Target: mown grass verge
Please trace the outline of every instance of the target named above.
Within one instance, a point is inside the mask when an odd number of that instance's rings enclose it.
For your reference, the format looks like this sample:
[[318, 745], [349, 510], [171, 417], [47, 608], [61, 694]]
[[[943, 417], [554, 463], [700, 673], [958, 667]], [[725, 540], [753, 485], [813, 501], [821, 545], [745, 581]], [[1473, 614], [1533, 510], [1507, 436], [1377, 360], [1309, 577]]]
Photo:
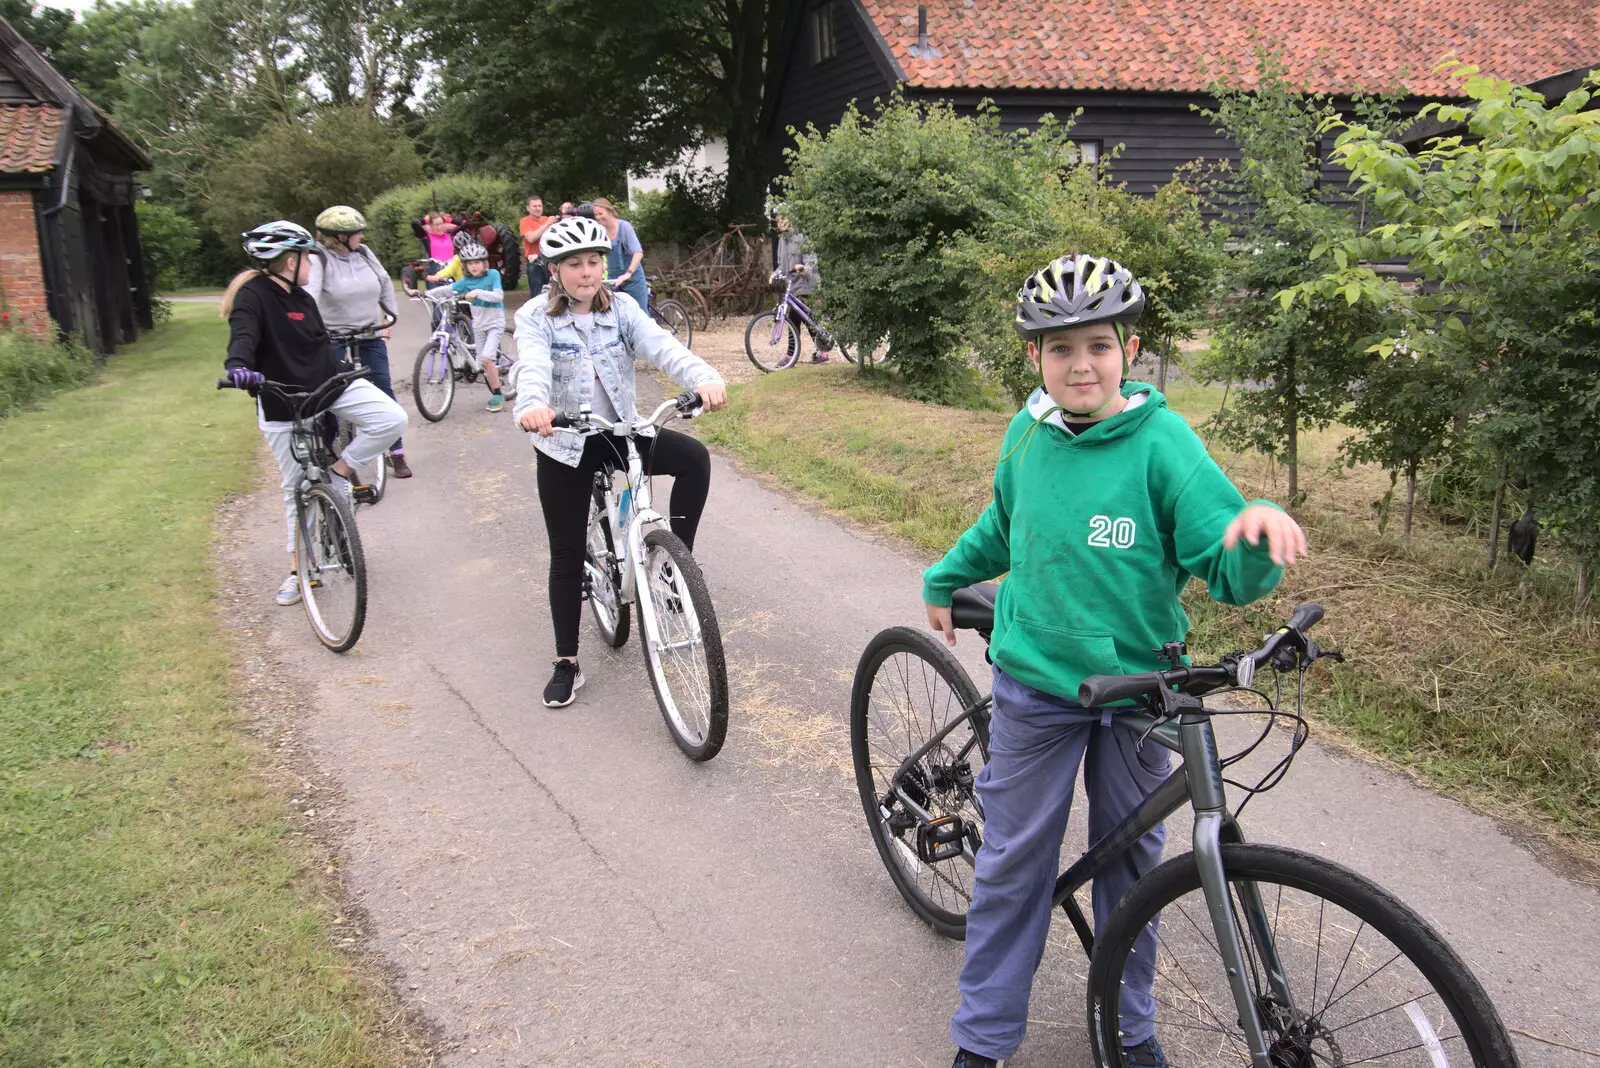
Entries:
[[239, 728], [231, 702], [231, 654], [217, 626], [212, 548], [215, 511], [226, 495], [248, 488], [258, 433], [236, 397], [213, 389], [225, 334], [213, 307], [179, 308], [174, 322], [111, 359], [97, 382], [0, 423], [0, 726], [0, 1061], [9, 1065], [397, 1065], [417, 1062], [415, 1040], [387, 1025], [396, 1012], [378, 973], [332, 948], [328, 925], [338, 903], [313, 846], [291, 834], [284, 801], [253, 769], [265, 764], [261, 747]]
[[[1573, 614], [1571, 568], [1548, 555], [1526, 570], [1514, 562], [1488, 574], [1481, 543], [1420, 517], [1412, 538], [1377, 534], [1372, 505], [1389, 485], [1381, 471], [1338, 465], [1334, 450], [1346, 431], [1336, 428], [1304, 438], [1301, 480], [1308, 499], [1296, 516], [1307, 529], [1313, 556], [1289, 572], [1275, 596], [1243, 610], [1214, 605], [1194, 583], [1185, 597], [1196, 625], [1191, 641], [1197, 652], [1217, 653], [1254, 642], [1298, 601], [1319, 600], [1329, 611], [1320, 636], [1351, 658], [1342, 668], [1316, 672], [1312, 713], [1323, 725], [1499, 816], [1518, 817], [1560, 839], [1569, 850], [1592, 864], [1600, 859], [1600, 624]], [[958, 411], [904, 400], [845, 368], [803, 368], [737, 385], [727, 408], [698, 424], [707, 441], [853, 519], [890, 531], [931, 553], [943, 553], [986, 505], [999, 442], [1011, 413]], [[1247, 496], [1281, 496], [1281, 474], [1259, 457], [1213, 451]], [[1197, 425], [1217, 409], [1222, 390], [1186, 384], [1168, 391], [1169, 404]]]

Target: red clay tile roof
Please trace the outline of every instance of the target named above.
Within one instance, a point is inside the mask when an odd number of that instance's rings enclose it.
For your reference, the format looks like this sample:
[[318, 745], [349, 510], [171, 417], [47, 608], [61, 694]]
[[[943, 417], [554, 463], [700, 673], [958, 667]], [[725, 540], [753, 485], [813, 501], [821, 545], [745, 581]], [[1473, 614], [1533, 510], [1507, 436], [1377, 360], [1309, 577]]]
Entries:
[[1200, 91], [1232, 60], [1253, 83], [1253, 48], [1258, 41], [1276, 43], [1286, 55], [1292, 76], [1316, 90], [1335, 94], [1382, 89], [1396, 81], [1418, 96], [1458, 96], [1458, 83], [1432, 70], [1448, 52], [1490, 74], [1523, 83], [1600, 61], [1600, 5], [1593, 0], [949, 0], [926, 2], [930, 55], [916, 56], [918, 3], [901, 0], [860, 0], [911, 85], [926, 88], [1024, 89], [1029, 88]]
[[50, 105], [28, 104], [0, 105], [0, 173], [41, 172], [50, 170], [56, 165], [56, 151], [62, 129], [68, 115], [67, 109]]

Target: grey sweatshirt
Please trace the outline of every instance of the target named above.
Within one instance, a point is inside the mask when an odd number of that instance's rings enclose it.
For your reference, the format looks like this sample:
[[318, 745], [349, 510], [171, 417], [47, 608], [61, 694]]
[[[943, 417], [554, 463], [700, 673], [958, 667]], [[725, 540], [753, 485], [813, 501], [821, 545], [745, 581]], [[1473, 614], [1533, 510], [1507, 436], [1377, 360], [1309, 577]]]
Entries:
[[310, 280], [305, 288], [314, 298], [325, 325], [331, 330], [348, 330], [373, 324], [397, 314], [393, 283], [388, 273], [368, 247], [361, 245], [353, 254], [331, 249], [322, 249], [312, 255]]
[[[791, 292], [798, 296], [809, 294], [815, 290], [820, 280], [817, 259], [814, 253], [805, 250], [805, 240], [803, 235], [790, 231], [781, 234], [775, 248], [776, 269], [782, 272], [789, 283]], [[806, 274], [797, 274], [795, 268], [802, 265], [808, 269]]]

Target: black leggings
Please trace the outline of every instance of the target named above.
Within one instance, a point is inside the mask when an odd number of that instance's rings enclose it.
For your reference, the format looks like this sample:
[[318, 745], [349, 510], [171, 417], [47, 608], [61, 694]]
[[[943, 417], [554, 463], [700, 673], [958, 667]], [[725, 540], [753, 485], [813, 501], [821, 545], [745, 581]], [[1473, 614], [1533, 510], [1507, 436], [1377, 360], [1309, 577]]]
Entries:
[[[578, 467], [570, 467], [537, 452], [537, 485], [547, 532], [550, 556], [549, 597], [558, 657], [577, 657], [579, 645], [583, 567], [594, 476], [606, 461], [621, 471], [626, 469], [625, 457], [619, 455], [619, 443], [608, 433], [588, 437]], [[647, 473], [671, 475], [674, 479], [669, 506], [670, 528], [691, 549], [711, 484], [709, 452], [699, 440], [670, 430], [660, 430], [656, 438], [635, 437]], [[622, 532], [612, 532], [620, 540]]]

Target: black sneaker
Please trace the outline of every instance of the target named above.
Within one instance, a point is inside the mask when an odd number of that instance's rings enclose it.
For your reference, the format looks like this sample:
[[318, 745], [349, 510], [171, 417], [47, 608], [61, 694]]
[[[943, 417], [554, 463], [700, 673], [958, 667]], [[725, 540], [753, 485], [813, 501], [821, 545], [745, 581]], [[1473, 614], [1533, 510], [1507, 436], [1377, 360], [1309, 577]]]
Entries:
[[577, 661], [557, 660], [554, 664], [554, 674], [544, 690], [543, 702], [546, 707], [564, 707], [573, 703], [575, 691], [583, 686], [585, 681]]
[[963, 1050], [958, 1050], [952, 1068], [1004, 1068], [1005, 1062], [986, 1057]]
[[1168, 1063], [1158, 1042], [1152, 1037], [1137, 1045], [1124, 1047], [1124, 1065], [1128, 1068], [1168, 1068]]

